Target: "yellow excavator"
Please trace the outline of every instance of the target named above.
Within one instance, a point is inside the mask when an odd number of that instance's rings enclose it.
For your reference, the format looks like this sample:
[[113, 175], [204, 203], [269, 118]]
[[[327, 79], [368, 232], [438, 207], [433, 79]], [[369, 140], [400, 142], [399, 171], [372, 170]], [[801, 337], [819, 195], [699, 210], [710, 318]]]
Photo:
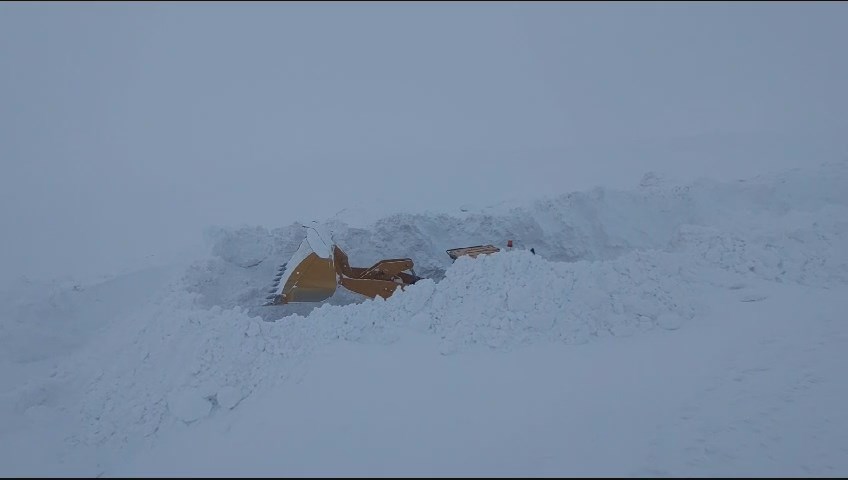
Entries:
[[[280, 305], [296, 302], [320, 302], [329, 298], [334, 294], [338, 285], [357, 293], [373, 298], [379, 296], [385, 299], [391, 296], [396, 290], [415, 283], [420, 279], [413, 270], [414, 262], [408, 258], [383, 259], [368, 268], [350, 266], [347, 254], [331, 240], [329, 233], [316, 224], [307, 226], [307, 235], [289, 261], [278, 268], [265, 305]], [[445, 252], [453, 259], [466, 255], [473, 257], [482, 254], [498, 252], [498, 248], [491, 245], [452, 249]]]

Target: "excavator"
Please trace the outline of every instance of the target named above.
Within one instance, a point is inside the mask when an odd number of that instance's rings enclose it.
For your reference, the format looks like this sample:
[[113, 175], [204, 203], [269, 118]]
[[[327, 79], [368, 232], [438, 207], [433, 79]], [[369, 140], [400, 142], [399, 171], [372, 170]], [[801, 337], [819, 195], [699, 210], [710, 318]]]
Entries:
[[[414, 262], [409, 258], [384, 259], [367, 268], [350, 266], [348, 255], [333, 242], [329, 233], [318, 225], [314, 224], [306, 226], [306, 237], [289, 261], [279, 267], [264, 306], [281, 305], [297, 302], [320, 302], [331, 297], [339, 285], [349, 290], [371, 298], [379, 296], [385, 299], [390, 297], [398, 288], [402, 289], [422, 279], [414, 273]], [[501, 249], [490, 245], [477, 246], [452, 249], [446, 251], [453, 260], [466, 255], [474, 258], [482, 254], [495, 253]]]

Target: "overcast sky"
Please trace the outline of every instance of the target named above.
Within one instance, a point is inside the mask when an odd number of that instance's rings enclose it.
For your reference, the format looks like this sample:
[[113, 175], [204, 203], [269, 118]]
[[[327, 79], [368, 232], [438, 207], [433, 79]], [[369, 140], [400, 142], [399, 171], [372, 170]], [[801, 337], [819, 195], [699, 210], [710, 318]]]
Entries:
[[329, 217], [345, 207], [379, 205], [386, 210], [451, 210], [466, 203], [481, 206], [513, 198], [530, 198], [600, 185], [629, 189], [647, 169], [684, 179], [705, 175], [729, 178], [787, 166], [826, 161], [844, 153], [848, 106], [848, 4], [837, 2], [676, 3], [382, 2], [262, 2], [16, 3], [0, 2], [0, 261], [3, 278], [96, 274], [193, 245], [207, 225], [280, 225]]

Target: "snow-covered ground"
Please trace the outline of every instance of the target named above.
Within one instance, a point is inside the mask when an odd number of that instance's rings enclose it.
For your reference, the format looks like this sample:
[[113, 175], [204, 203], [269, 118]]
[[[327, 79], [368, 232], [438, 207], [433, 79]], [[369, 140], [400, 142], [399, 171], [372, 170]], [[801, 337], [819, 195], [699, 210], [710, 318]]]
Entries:
[[[347, 223], [343, 214], [324, 222], [355, 265], [366, 266], [380, 258], [412, 257], [423, 280], [386, 300], [367, 300], [342, 290], [324, 304], [261, 307], [276, 269], [294, 253], [306, 233], [299, 224], [269, 230], [261, 227], [210, 231], [210, 257], [186, 265], [159, 266], [97, 283], [21, 283], [0, 298], [0, 475], [18, 475], [307, 475], [696, 475], [845, 476], [848, 472], [848, 377], [843, 372], [848, 353], [848, 161], [774, 173], [733, 182], [702, 180], [686, 185], [669, 184], [650, 173], [632, 190], [599, 189], [455, 214], [394, 214], [367, 225]], [[510, 238], [516, 248], [488, 256], [451, 262], [445, 249], [491, 242], [503, 247]]]

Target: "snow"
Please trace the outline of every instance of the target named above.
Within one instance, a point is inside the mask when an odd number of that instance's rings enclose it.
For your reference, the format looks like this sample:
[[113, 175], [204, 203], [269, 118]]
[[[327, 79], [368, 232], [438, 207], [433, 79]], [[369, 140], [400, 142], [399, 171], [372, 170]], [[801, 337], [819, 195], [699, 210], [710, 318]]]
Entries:
[[307, 227], [306, 239], [313, 251], [321, 258], [329, 258], [332, 254], [332, 249], [333, 243], [331, 233], [330, 231], [318, 222], [314, 222]]
[[[193, 430], [184, 428], [114, 473], [121, 475], [275, 476], [282, 472], [295, 476], [734, 476], [837, 476], [848, 468], [846, 424], [848, 417], [839, 399], [848, 391], [839, 367], [846, 338], [837, 312], [848, 304], [823, 291], [772, 286], [770, 303], [756, 307], [737, 301], [734, 291], [716, 291], [709, 299], [716, 310], [700, 324], [672, 332], [663, 331], [566, 347], [549, 343], [523, 349], [496, 352], [474, 349], [455, 355], [439, 355], [438, 337], [413, 333], [379, 349], [357, 342], [335, 343], [317, 351], [300, 381], [284, 383], [243, 403], [232, 417], [218, 417]], [[799, 324], [798, 313], [814, 320]]]
[[[397, 213], [367, 225], [348, 224], [341, 215], [305, 228], [299, 223], [271, 230], [261, 227], [209, 230], [210, 255], [188, 267], [140, 271], [97, 284], [22, 284], [0, 296], [0, 443], [0, 472], [7, 476], [76, 475], [235, 475], [690, 476], [844, 476], [848, 471], [848, 379], [841, 371], [848, 345], [848, 189], [848, 161], [769, 174], [730, 183], [707, 179], [677, 186], [650, 172], [631, 190], [596, 189], [455, 214]], [[274, 272], [305, 240], [314, 251], [331, 247], [330, 233], [356, 266], [368, 266], [380, 258], [411, 257], [422, 280], [387, 299], [367, 300], [343, 289], [321, 304], [261, 307]], [[451, 261], [445, 249], [487, 243], [503, 247], [509, 238], [516, 246], [494, 254]]]

